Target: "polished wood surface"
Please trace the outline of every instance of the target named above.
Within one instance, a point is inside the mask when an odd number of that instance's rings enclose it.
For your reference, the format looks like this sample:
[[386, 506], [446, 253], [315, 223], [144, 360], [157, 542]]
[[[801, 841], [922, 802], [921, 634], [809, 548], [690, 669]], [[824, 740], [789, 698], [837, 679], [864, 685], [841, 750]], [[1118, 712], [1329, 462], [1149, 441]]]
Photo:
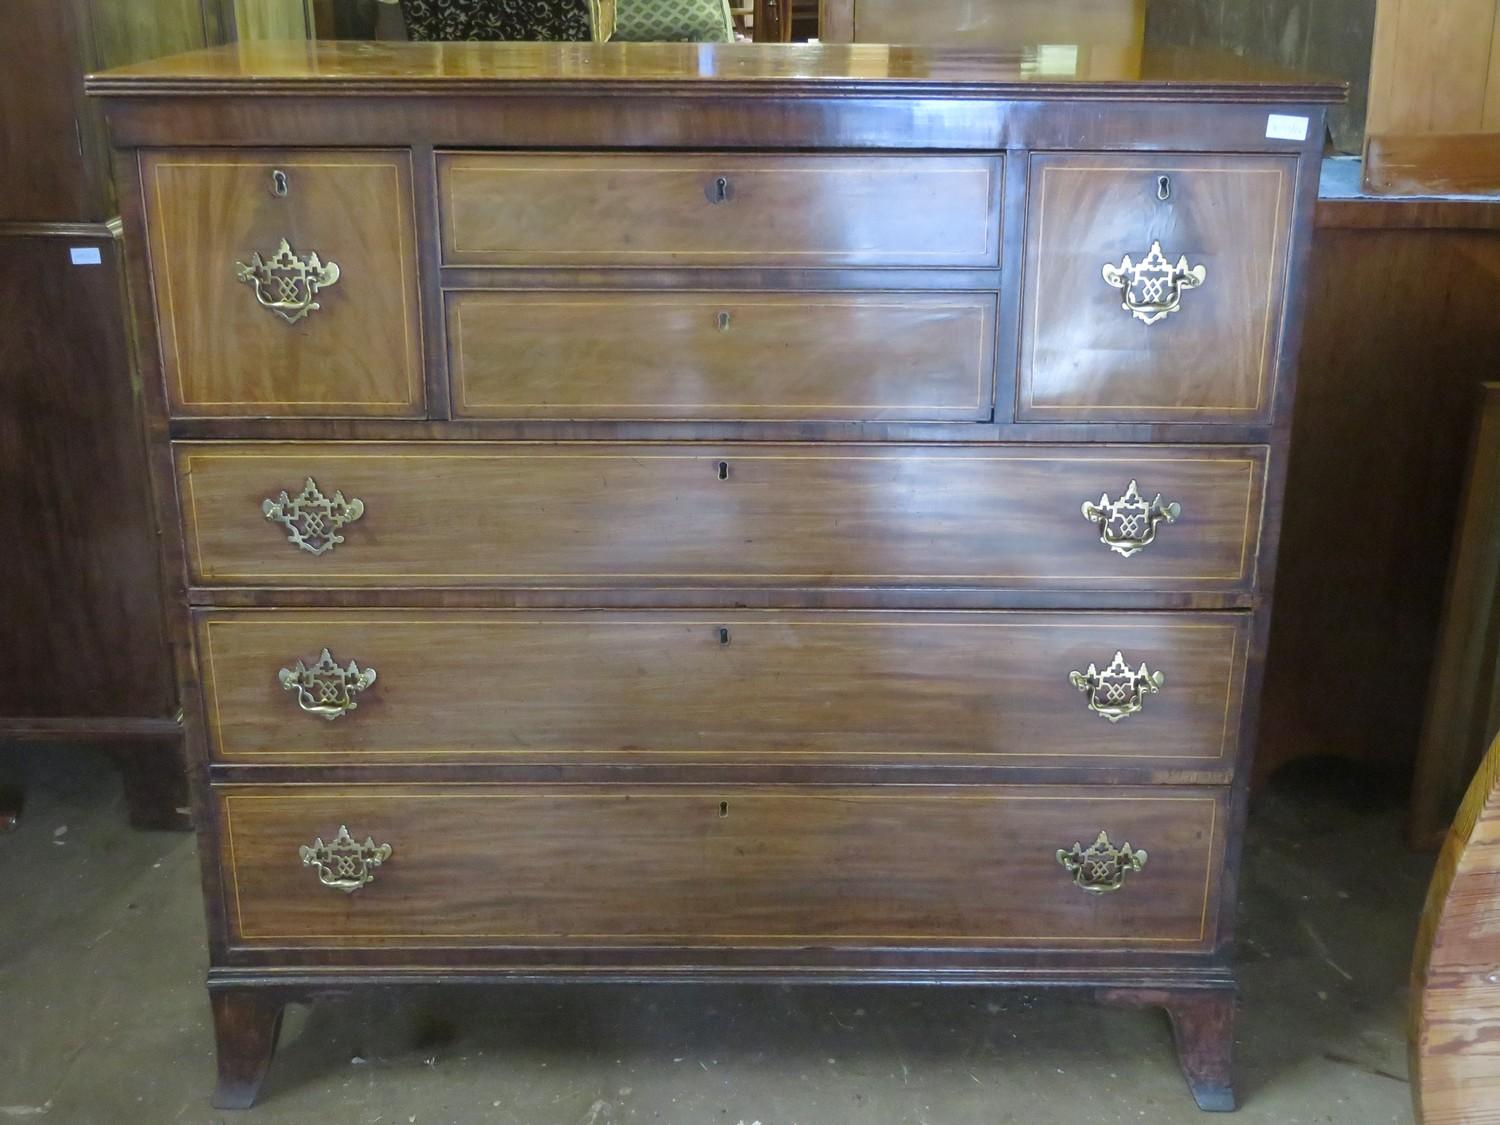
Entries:
[[[170, 418], [154, 319], [139, 321], [162, 510], [181, 514], [166, 541], [192, 742], [225, 1104], [253, 1098], [280, 1005], [332, 987], [505, 979], [925, 981], [1053, 987], [1171, 1011], [1190, 1088], [1207, 1109], [1230, 1105], [1233, 901], [1271, 600], [1300, 309], [1325, 104], [1340, 88], [1239, 63], [1146, 54], [1131, 68], [1047, 46], [984, 54], [915, 48], [457, 45], [268, 47], [190, 57], [102, 77], [129, 201], [140, 199], [138, 149], [405, 149], [412, 157], [427, 396], [425, 418]], [[1032, 162], [1062, 156], [1285, 169], [1277, 297], [1262, 404], [1224, 416], [1017, 418]], [[467, 301], [696, 300], [751, 293], [812, 309], [821, 300], [995, 298], [993, 418], [464, 416], [468, 359], [445, 344], [447, 306]], [[664, 355], [647, 318], [601, 317], [599, 337], [512, 320], [482, 354], [497, 374], [554, 364], [561, 344], [584, 349], [587, 375], [553, 393], [573, 403], [636, 356]], [[324, 646], [378, 670], [358, 709], [332, 722], [303, 713], [276, 675]], [[365, 506], [325, 556], [300, 551], [261, 506], [309, 479]], [[1113, 725], [1093, 714], [1067, 675], [1139, 647], [1164, 678], [1141, 712]], [[350, 896], [323, 886], [294, 850], [345, 825], [396, 849], [370, 885]], [[1131, 483], [1182, 508], [1134, 558], [1112, 553], [1083, 509]], [[891, 314], [880, 353], [847, 322], [823, 327], [851, 349], [780, 363], [830, 387], [895, 359], [924, 326]], [[1121, 892], [1090, 896], [1057, 863], [1057, 849], [1093, 843], [1101, 830], [1150, 854]], [[610, 376], [675, 405], [710, 401], [698, 371]], [[987, 195], [909, 189], [941, 167], [988, 168]], [[744, 398], [799, 403], [764, 343]], [[1251, 257], [1234, 222], [1201, 219], [1202, 251]], [[446, 192], [460, 161], [485, 170], [468, 220]], [[496, 188], [522, 160], [549, 165], [547, 188]], [[1267, 137], [1270, 112], [1307, 117], [1305, 140]], [[831, 191], [820, 165], [860, 168], [853, 187]], [[809, 339], [811, 317], [787, 318], [779, 344]], [[870, 184], [898, 166], [908, 186], [882, 197]], [[691, 344], [697, 330], [674, 319], [657, 332]], [[1186, 379], [1170, 393], [1192, 407], [1204, 386]], [[801, 198], [828, 219], [813, 227], [790, 206]], [[1161, 376], [1149, 362], [1129, 377], [1149, 390]], [[908, 347], [951, 358], [954, 339]], [[151, 262], [136, 254], [132, 276], [149, 287]], [[1181, 721], [1151, 728], [1165, 699]], [[886, 378], [871, 406], [894, 405]]]
[[[1380, 194], [1436, 196], [1467, 195], [1494, 195], [1500, 192], [1500, 114], [1497, 114], [1497, 127], [1492, 132], [1430, 135], [1387, 135], [1370, 137], [1366, 147], [1365, 186], [1370, 192]], [[1497, 86], [1500, 86], [1500, 64], [1497, 64]]]
[[[12, 720], [168, 717], [177, 709], [170, 668], [165, 658], [161, 591], [154, 545], [147, 533], [153, 520], [131, 385], [123, 315], [119, 305], [119, 247], [113, 238], [0, 237], [0, 414], [0, 439], [6, 485], [0, 492], [0, 520], [9, 531], [0, 562], [7, 643], [0, 652], [0, 734]], [[96, 265], [73, 265], [73, 250], [99, 257]]]
[[1500, 729], [1500, 383], [1488, 383], [1481, 390], [1477, 424], [1452, 553], [1450, 573], [1416, 765], [1409, 824], [1410, 837], [1419, 846], [1439, 846], [1489, 744]]
[[[1222, 791], [970, 787], [958, 793], [945, 788], [768, 789], [730, 786], [617, 787], [344, 787], [235, 787], [215, 791], [226, 825], [220, 858], [228, 875], [227, 906], [234, 943], [339, 946], [382, 944], [791, 944], [844, 945], [921, 944], [1202, 949], [1213, 929], [1214, 871], [1226, 820]], [[370, 884], [351, 895], [322, 886], [315, 872], [293, 861], [298, 846], [332, 838], [341, 826], [393, 849]], [[1146, 849], [1148, 863], [1115, 894], [1092, 895], [1077, 887], [1055, 853], [1091, 843], [1105, 829], [1115, 844]]]
[[[254, 445], [181, 443], [176, 448], [193, 581], [198, 584], [338, 587], [841, 585], [1231, 590], [1248, 588], [1254, 580], [1265, 470], [1263, 450], [1210, 447], [1002, 448], [993, 450], [819, 445], [402, 444]], [[262, 516], [261, 503], [285, 490], [295, 496], [310, 475], [325, 494], [363, 500], [364, 516], [344, 529], [345, 543], [318, 557], [289, 543], [285, 530]], [[1180, 522], [1160, 527], [1156, 543], [1128, 560], [1106, 548], [1081, 505], [1123, 493], [1133, 479], [1145, 494], [1182, 505]]]
[[[175, 412], [187, 415], [424, 415], [422, 344], [410, 159], [403, 151], [157, 150], [141, 154], [145, 200], [168, 391]], [[237, 279], [236, 264], [274, 257], [283, 238], [298, 255], [313, 254], [340, 267], [337, 282], [316, 294], [320, 308], [292, 325], [258, 302], [253, 287]], [[273, 194], [274, 172], [287, 176], [286, 196]]]
[[[782, 611], [656, 612], [295, 611], [206, 612], [197, 619], [211, 741], [216, 761], [302, 764], [419, 761], [599, 762], [696, 764], [803, 758], [821, 762], [1046, 765], [1084, 770], [1102, 764], [1146, 763], [1227, 775], [1233, 765], [1247, 649], [1247, 618], [1225, 614], [886, 614]], [[333, 722], [303, 712], [277, 679], [278, 669], [315, 661], [326, 647], [338, 662], [376, 668], [377, 682], [357, 697], [358, 709]], [[1137, 714], [1112, 725], [1091, 711], [1068, 673], [1107, 665], [1116, 651], [1165, 675], [1165, 686]]]
[[[1271, 157], [1201, 157], [1104, 154], [1032, 156], [1027, 238], [1026, 306], [1023, 312], [1018, 418], [1043, 420], [1168, 419], [1220, 421], [1268, 417], [1273, 400], [1295, 170], [1294, 161]], [[1106, 283], [1100, 272], [1105, 263], [1120, 266], [1126, 255], [1139, 264], [1159, 240], [1168, 263], [1184, 258], [1207, 271], [1203, 285], [1182, 294], [1180, 310], [1149, 326], [1122, 308], [1122, 292]]]
[[1408, 1042], [1414, 1107], [1419, 1125], [1480, 1125], [1497, 1120], [1500, 1091], [1500, 1063], [1493, 1046], [1500, 1033], [1500, 990], [1497, 985], [1495, 920], [1500, 911], [1500, 743], [1492, 743], [1468, 789], [1443, 845], [1421, 919], [1413, 962]]
[[447, 317], [455, 417], [536, 418], [986, 420], [992, 416], [997, 294], [961, 292], [791, 292], [769, 290], [728, 292], [588, 291], [580, 293], [467, 291], [448, 294]]
[[438, 168], [444, 263], [452, 265], [823, 266], [838, 265], [994, 267], [999, 263], [1001, 162], [998, 158], [748, 155], [518, 154], [458, 154], [440, 155]]
[[840, 92], [1016, 97], [1139, 98], [1205, 102], [1232, 100], [1335, 103], [1343, 98], [1343, 85], [1230, 53], [1168, 48], [1125, 61], [1113, 53], [1081, 54], [1074, 69], [1048, 69], [1035, 43], [998, 51], [872, 45], [627, 43], [359, 43], [321, 40], [312, 42], [256, 42], [191, 52], [115, 69], [90, 79], [90, 93], [133, 97], [193, 93], [317, 94], [321, 89], [342, 94], [583, 91], [657, 92], [804, 96]]

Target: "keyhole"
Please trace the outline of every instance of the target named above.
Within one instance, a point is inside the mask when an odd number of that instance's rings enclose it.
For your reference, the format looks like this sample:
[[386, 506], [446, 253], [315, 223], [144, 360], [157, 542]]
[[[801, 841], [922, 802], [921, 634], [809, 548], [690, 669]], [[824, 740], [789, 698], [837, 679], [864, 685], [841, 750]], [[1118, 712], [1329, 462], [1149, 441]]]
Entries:
[[731, 314], [727, 311], [720, 311], [717, 315], [716, 320], [717, 326], [719, 331], [724, 332], [729, 329], [731, 320]]
[[718, 816], [725, 819], [728, 815], [728, 805], [727, 801], [720, 801], [718, 808]]
[[727, 480], [729, 475], [729, 467], [727, 461], [720, 461], [717, 465], [717, 478], [722, 481]]
[[1163, 201], [1167, 201], [1171, 198], [1172, 188], [1170, 177], [1166, 175], [1160, 175], [1157, 181], [1157, 190], [1158, 198]]
[[718, 629], [718, 638], [720, 646], [726, 646], [730, 644], [730, 631], [726, 628], [722, 627]]
[[277, 169], [272, 172], [272, 195], [279, 197], [286, 197], [289, 192], [289, 188], [288, 177], [284, 171]]
[[710, 202], [717, 205], [727, 201], [730, 193], [730, 183], [727, 177], [719, 176], [709, 186], [708, 195]]

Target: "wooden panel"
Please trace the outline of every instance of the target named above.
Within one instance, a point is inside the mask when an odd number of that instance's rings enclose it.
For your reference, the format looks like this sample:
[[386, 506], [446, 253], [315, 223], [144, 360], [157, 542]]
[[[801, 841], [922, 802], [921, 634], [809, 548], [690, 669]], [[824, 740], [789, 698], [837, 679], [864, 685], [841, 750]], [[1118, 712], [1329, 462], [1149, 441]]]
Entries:
[[[1030, 172], [1032, 200], [1028, 223], [1018, 418], [1040, 420], [1108, 420], [1247, 421], [1269, 417], [1275, 380], [1296, 161], [1281, 157], [1103, 154], [1033, 157]], [[1102, 266], [1144, 261], [1157, 240], [1172, 265], [1182, 257], [1206, 270], [1203, 285], [1182, 293], [1180, 309], [1149, 325], [1122, 308], [1122, 292], [1105, 281]], [[1168, 176], [1165, 201], [1160, 177]]]
[[788, 265], [997, 266], [999, 259], [999, 157], [937, 157], [629, 154], [573, 155], [458, 153], [438, 157], [444, 263], [452, 265]]
[[[851, 613], [795, 611], [622, 612], [278, 610], [200, 614], [197, 641], [217, 759], [303, 763], [492, 757], [510, 760], [737, 761], [804, 756], [820, 760], [929, 762], [960, 757], [978, 764], [1099, 765], [1142, 760], [1224, 772], [1231, 766], [1241, 704], [1248, 619], [1232, 615], [1169, 614]], [[351, 659], [378, 672], [376, 682], [357, 697], [358, 708], [333, 722], [302, 712], [276, 675], [299, 660], [313, 665], [325, 647], [344, 668]], [[1107, 665], [1116, 651], [1165, 675], [1166, 685], [1138, 713], [1111, 725], [1092, 712], [1068, 673]]]
[[0, 36], [0, 169], [0, 221], [57, 221], [105, 218], [105, 200], [86, 163], [78, 118], [85, 54], [78, 41], [75, 5], [57, 0], [12, 0], [4, 10], [5, 33]]
[[986, 48], [1029, 46], [1033, 44], [1106, 45], [1134, 49], [1138, 57], [1145, 26], [1145, 0], [922, 0], [852, 0], [852, 38], [858, 42]]
[[1500, 1032], [1500, 989], [1496, 989], [1496, 923], [1500, 916], [1500, 742], [1496, 742], [1482, 760], [1442, 848], [1422, 916], [1412, 968], [1410, 1019], [1408, 1038], [1414, 1107], [1421, 1125], [1480, 1125], [1500, 1119], [1500, 1055], [1494, 1047]]
[[1500, 133], [1500, 100], [1500, 0], [1381, 0], [1376, 18], [1365, 163], [1365, 186], [1370, 192], [1421, 193], [1448, 191], [1490, 192], [1500, 189], [1500, 170], [1493, 144], [1473, 134]]
[[[405, 152], [248, 149], [152, 151], [141, 157], [167, 388], [174, 412], [187, 415], [420, 415], [424, 412], [419, 307], [410, 160]], [[299, 255], [313, 254], [340, 267], [337, 282], [318, 292], [319, 309], [292, 324], [258, 303], [253, 287], [238, 280], [236, 266], [257, 253], [270, 259], [284, 238]], [[288, 194], [280, 198], [271, 191], [275, 169], [287, 174]]]
[[791, 418], [898, 420], [988, 419], [992, 416], [996, 294], [990, 293], [590, 292], [574, 293], [460, 292], [448, 296], [448, 327], [456, 416], [538, 418]]
[[[160, 582], [145, 466], [121, 305], [121, 280], [115, 240], [69, 236], [0, 238], [0, 467], [0, 522], [6, 529], [0, 564], [5, 643], [0, 649], [0, 717], [110, 718], [170, 716], [176, 708], [169, 653], [162, 635]], [[99, 265], [74, 265], [69, 252], [97, 253]]]
[[[501, 787], [410, 788], [345, 786], [220, 789], [215, 794], [225, 826], [222, 845], [232, 939], [239, 944], [328, 945], [498, 943], [530, 945], [1030, 945], [1198, 950], [1209, 944], [1216, 920], [1213, 893], [1226, 818], [1223, 791], [1029, 788], [884, 788], [832, 789]], [[297, 846], [331, 840], [340, 827], [393, 849], [370, 884], [352, 895], [329, 888], [296, 862]], [[1117, 894], [1091, 895], [1076, 887], [1055, 853], [1093, 842], [1100, 831], [1148, 851], [1147, 865]]]
[[[196, 583], [304, 586], [717, 586], [786, 584], [1151, 589], [1245, 589], [1253, 582], [1264, 474], [1263, 450], [1227, 447], [1123, 447], [1088, 449], [1039, 446], [979, 449], [933, 447], [590, 444], [489, 446], [456, 443], [252, 445], [182, 443], [176, 446], [193, 579]], [[336, 490], [364, 502], [364, 517], [344, 529], [345, 542], [320, 557], [291, 545], [284, 529], [262, 517], [262, 503], [285, 489], [294, 496], [310, 476], [329, 497]], [[1163, 525], [1155, 544], [1129, 559], [1108, 550], [1080, 506], [1106, 492], [1116, 499], [1132, 480], [1183, 508], [1178, 525]]]
[[1476, 195], [1500, 191], [1500, 125], [1493, 132], [1431, 135], [1410, 135], [1390, 134], [1370, 137], [1366, 148], [1364, 183], [1366, 190], [1378, 194], [1411, 195]]
[[[1500, 370], [1500, 330], [1493, 297], [1500, 284], [1500, 234], [1494, 231], [1321, 229], [1316, 234], [1308, 280], [1309, 316], [1302, 351], [1285, 511], [1257, 773], [1267, 774], [1297, 756], [1339, 753], [1404, 785], [1416, 754], [1432, 667], [1479, 385]], [[1382, 669], [1382, 705], [1370, 707], [1370, 668]]]
[[1409, 828], [1414, 843], [1436, 845], [1441, 841], [1492, 738], [1500, 731], [1500, 383], [1486, 384], [1459, 521], [1417, 763]]

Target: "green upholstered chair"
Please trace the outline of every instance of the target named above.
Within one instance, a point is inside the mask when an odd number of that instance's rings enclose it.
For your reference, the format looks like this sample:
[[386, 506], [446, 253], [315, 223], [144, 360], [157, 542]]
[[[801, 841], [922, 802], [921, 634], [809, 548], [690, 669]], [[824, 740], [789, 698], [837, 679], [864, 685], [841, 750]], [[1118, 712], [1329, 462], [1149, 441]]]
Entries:
[[408, 38], [413, 40], [580, 41], [601, 41], [609, 39], [614, 29], [614, 4], [608, 0], [399, 0]]
[[662, 41], [713, 42], [729, 42], [734, 40], [733, 23], [728, 0], [618, 0], [614, 40], [634, 42]]

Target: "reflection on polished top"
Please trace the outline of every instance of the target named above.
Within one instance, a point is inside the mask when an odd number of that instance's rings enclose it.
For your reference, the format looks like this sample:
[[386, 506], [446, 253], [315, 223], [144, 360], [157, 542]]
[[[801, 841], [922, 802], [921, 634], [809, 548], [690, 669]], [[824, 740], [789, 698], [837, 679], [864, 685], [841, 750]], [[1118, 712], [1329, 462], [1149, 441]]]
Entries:
[[682, 92], [704, 87], [815, 96], [847, 92], [914, 95], [937, 94], [1137, 98], [1160, 100], [1342, 101], [1344, 83], [1312, 78], [1231, 55], [1174, 49], [1131, 49], [1097, 45], [1049, 44], [990, 52], [871, 44], [827, 45], [640, 43], [413, 43], [299, 41], [242, 43], [121, 67], [90, 78], [87, 88], [95, 94], [188, 94], [200, 92], [334, 92], [368, 94], [386, 91], [460, 93], [542, 83], [561, 91], [630, 83], [632, 88]]

